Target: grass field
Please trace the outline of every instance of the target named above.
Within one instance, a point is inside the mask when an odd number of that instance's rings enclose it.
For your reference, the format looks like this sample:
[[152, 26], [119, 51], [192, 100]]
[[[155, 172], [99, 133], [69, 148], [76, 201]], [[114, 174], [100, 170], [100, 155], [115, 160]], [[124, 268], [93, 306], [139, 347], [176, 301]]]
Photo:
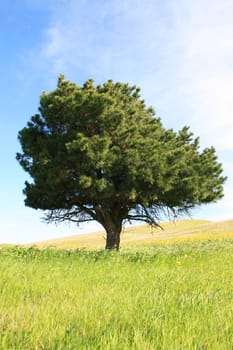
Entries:
[[172, 238], [164, 242], [148, 244], [146, 239], [142, 245], [125, 245], [119, 253], [100, 250], [66, 250], [26, 248], [19, 247], [9, 248], [5, 247], [0, 250], [0, 350], [63, 350], [94, 349], [183, 350], [196, 349], [233, 350], [233, 238], [195, 240], [180, 242]]

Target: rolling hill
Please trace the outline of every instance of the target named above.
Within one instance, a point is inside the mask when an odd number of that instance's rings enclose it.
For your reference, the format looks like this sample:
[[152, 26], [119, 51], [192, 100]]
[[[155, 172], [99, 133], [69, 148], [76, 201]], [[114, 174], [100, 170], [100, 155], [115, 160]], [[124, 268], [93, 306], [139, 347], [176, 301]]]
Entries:
[[[233, 220], [215, 222], [204, 220], [180, 220], [175, 222], [167, 222], [162, 224], [164, 230], [154, 229], [147, 225], [131, 226], [124, 229], [121, 236], [121, 247], [125, 247], [135, 245], [149, 245], [159, 243], [177, 242], [178, 241], [204, 239], [216, 239], [228, 237], [233, 237]], [[100, 249], [105, 247], [105, 235], [104, 231], [85, 234], [82, 234], [34, 243], [26, 246], [33, 246], [42, 249], [50, 247], [60, 249], [75, 249], [79, 248], [94, 249]]]

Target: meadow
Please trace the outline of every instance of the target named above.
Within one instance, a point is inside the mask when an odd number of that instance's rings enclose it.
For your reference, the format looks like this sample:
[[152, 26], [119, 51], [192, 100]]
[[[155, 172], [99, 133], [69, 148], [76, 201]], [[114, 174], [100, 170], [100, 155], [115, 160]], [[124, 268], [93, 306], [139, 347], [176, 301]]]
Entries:
[[194, 240], [130, 246], [123, 247], [119, 253], [100, 250], [75, 249], [71, 250], [46, 248], [46, 249], [15, 247], [3, 247], [0, 251], [0, 350], [65, 350], [92, 349], [185, 350], [194, 349], [233, 350], [233, 238], [216, 239]]

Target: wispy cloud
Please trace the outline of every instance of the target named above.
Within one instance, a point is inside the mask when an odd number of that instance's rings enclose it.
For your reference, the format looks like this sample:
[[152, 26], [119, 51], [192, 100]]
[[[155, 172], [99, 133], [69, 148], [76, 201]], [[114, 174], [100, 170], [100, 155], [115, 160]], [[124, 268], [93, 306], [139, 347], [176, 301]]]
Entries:
[[210, 4], [209, 0], [173, 0], [163, 1], [147, 0], [143, 2], [136, 0], [130, 0], [122, 2], [115, 0], [85, 1], [68, 0], [56, 2], [50, 1], [53, 6], [50, 23], [44, 30], [44, 39], [32, 52], [31, 60], [39, 71], [44, 70], [50, 77], [56, 77], [60, 73], [66, 73], [71, 80], [80, 81], [91, 76], [100, 81], [110, 78], [132, 82], [142, 87], [143, 93], [149, 103], [154, 105], [161, 117], [165, 116], [172, 125], [191, 124], [196, 130], [201, 129], [201, 133], [207, 140], [213, 135], [216, 146], [222, 149], [233, 148], [233, 141], [221, 136], [224, 132], [228, 134], [233, 125], [231, 114], [233, 107], [232, 93], [233, 89], [233, 23], [232, 19], [233, 7], [233, 0], [226, 0], [222, 2], [214, 0]]
[[175, 40], [179, 43], [181, 49], [179, 69], [182, 78], [186, 80], [185, 88], [193, 98], [193, 122], [201, 126], [203, 130], [202, 133], [206, 139], [213, 138], [216, 147], [222, 150], [227, 149], [233, 149], [233, 140], [230, 134], [233, 130], [233, 120], [232, 116], [233, 102], [232, 94], [233, 88], [233, 68], [232, 64], [233, 56], [233, 23], [231, 14], [233, 13], [233, 1], [228, 1], [220, 2], [215, 0], [210, 3], [208, 0], [198, 1], [185, 1], [181, 0], [178, 7], [181, 11], [175, 10], [176, 26]]
[[159, 69], [158, 62], [158, 56], [161, 56], [159, 48], [164, 41], [164, 31], [167, 31], [166, 24], [166, 19], [162, 13], [166, 11], [160, 7], [153, 1], [148, 1], [142, 5], [141, 1], [134, 1], [130, 0], [121, 4], [117, 1], [110, 1], [91, 2], [83, 1], [68, 1], [65, 7], [56, 7], [50, 24], [45, 33], [45, 40], [41, 48], [41, 54], [45, 62], [52, 64], [54, 72], [58, 73], [61, 69], [67, 71], [81, 70], [85, 74], [94, 75], [97, 79], [112, 78], [125, 79], [139, 80], [138, 76], [143, 74], [148, 74], [151, 66]]

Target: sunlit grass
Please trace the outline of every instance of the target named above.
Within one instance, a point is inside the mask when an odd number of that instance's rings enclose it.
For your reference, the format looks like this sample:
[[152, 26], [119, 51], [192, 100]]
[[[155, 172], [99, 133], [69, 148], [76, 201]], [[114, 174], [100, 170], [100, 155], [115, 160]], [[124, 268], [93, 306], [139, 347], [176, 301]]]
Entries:
[[157, 349], [176, 350], [200, 349], [229, 350], [233, 348], [233, 268], [233, 239], [195, 241], [172, 244], [159, 244], [143, 247], [123, 247], [119, 254], [114, 252], [73, 250], [69, 251], [48, 249], [44, 250], [16, 248], [0, 250], [0, 350], [30, 350], [44, 349], [48, 350], [105, 349], [143, 349], [148, 350]]

